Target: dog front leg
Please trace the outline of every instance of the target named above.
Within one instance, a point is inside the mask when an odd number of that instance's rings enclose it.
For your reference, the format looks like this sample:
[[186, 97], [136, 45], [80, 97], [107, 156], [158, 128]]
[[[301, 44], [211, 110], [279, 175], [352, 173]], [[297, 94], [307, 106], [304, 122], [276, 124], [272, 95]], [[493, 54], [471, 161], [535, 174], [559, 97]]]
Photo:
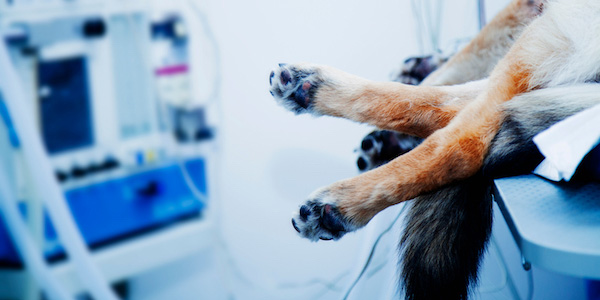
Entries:
[[446, 126], [462, 108], [484, 90], [487, 85], [487, 80], [479, 81], [456, 86], [440, 87], [418, 87], [391, 82], [375, 82], [352, 75], [327, 66], [308, 64], [281, 64], [279, 68], [272, 71], [270, 77], [270, 92], [281, 105], [296, 113], [309, 113], [315, 115], [327, 115], [345, 118], [359, 122], [374, 125], [380, 128], [402, 132], [421, 137], [426, 137], [436, 130]]

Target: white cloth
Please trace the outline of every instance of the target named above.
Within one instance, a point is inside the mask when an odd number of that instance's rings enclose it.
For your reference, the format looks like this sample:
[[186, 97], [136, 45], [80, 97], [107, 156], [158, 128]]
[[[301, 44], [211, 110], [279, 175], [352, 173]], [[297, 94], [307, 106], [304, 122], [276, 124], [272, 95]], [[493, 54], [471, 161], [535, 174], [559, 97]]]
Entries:
[[600, 139], [600, 104], [578, 113], [564, 120], [557, 123], [534, 137], [533, 140], [542, 154], [545, 156], [545, 160], [534, 170], [534, 173], [554, 181], [558, 181], [562, 180], [569, 181], [583, 158], [591, 150], [597, 145]]

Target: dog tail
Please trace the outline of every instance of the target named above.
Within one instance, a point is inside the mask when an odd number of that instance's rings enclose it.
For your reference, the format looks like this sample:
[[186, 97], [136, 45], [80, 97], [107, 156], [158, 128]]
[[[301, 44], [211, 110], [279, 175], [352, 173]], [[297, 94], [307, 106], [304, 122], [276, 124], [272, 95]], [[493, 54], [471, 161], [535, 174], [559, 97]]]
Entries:
[[400, 242], [401, 266], [400, 278], [406, 299], [413, 300], [430, 299], [466, 299], [471, 287], [475, 286], [482, 257], [491, 232], [492, 216], [491, 181], [480, 175], [471, 178], [419, 197], [413, 200], [407, 218], [407, 224]]

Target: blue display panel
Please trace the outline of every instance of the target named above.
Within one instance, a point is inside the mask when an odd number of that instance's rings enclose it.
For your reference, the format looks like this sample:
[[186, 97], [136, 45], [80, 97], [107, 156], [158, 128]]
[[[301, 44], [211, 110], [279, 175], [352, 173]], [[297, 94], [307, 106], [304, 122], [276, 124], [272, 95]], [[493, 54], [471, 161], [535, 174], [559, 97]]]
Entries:
[[40, 62], [38, 66], [38, 85], [41, 126], [42, 136], [48, 152], [54, 153], [91, 145], [94, 139], [92, 125], [88, 78], [86, 68], [86, 60], [82, 57], [73, 58], [44, 62]]
[[[195, 197], [185, 182], [181, 169], [176, 163], [133, 175], [67, 191], [65, 195], [76, 222], [84, 238], [88, 245], [95, 247], [154, 228], [161, 227], [187, 217], [198, 216], [206, 205]], [[4, 227], [0, 225], [0, 264], [9, 265], [18, 265], [19, 261], [17, 254], [14, 250], [9, 236]], [[47, 258], [53, 258], [60, 257], [64, 252], [56, 233], [46, 217], [44, 251]], [[200, 159], [188, 161], [185, 165], [198, 190], [205, 195], [207, 191], [204, 161]]]

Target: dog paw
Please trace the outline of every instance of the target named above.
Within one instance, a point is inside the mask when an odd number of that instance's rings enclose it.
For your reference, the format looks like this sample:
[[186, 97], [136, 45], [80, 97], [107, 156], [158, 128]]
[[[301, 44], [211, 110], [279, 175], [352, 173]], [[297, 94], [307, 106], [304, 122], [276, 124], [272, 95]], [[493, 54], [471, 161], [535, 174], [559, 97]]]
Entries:
[[336, 240], [340, 238], [344, 235], [349, 232], [355, 231], [358, 227], [351, 224], [340, 212], [335, 203], [329, 203], [320, 199], [314, 199], [305, 202], [291, 220], [294, 228], [300, 235], [313, 241], [322, 240]]
[[396, 132], [384, 130], [377, 130], [372, 132], [363, 138], [361, 145], [356, 151], [358, 153], [357, 166], [361, 172], [367, 171], [376, 168], [413, 149], [419, 145], [422, 141], [422, 139], [414, 136]]
[[417, 57], [411, 57], [405, 60], [400, 67], [400, 70], [396, 71], [392, 76], [392, 81], [399, 82], [411, 85], [418, 85], [430, 74], [442, 66], [448, 59], [448, 58], [436, 53], [432, 55]]
[[297, 65], [279, 64], [279, 67], [273, 70], [270, 74], [269, 80], [270, 86], [270, 93], [276, 100], [279, 103], [289, 110], [299, 113], [311, 112], [311, 107], [314, 100], [314, 95], [321, 81], [318, 77], [317, 71], [313, 68], [306, 66]]

